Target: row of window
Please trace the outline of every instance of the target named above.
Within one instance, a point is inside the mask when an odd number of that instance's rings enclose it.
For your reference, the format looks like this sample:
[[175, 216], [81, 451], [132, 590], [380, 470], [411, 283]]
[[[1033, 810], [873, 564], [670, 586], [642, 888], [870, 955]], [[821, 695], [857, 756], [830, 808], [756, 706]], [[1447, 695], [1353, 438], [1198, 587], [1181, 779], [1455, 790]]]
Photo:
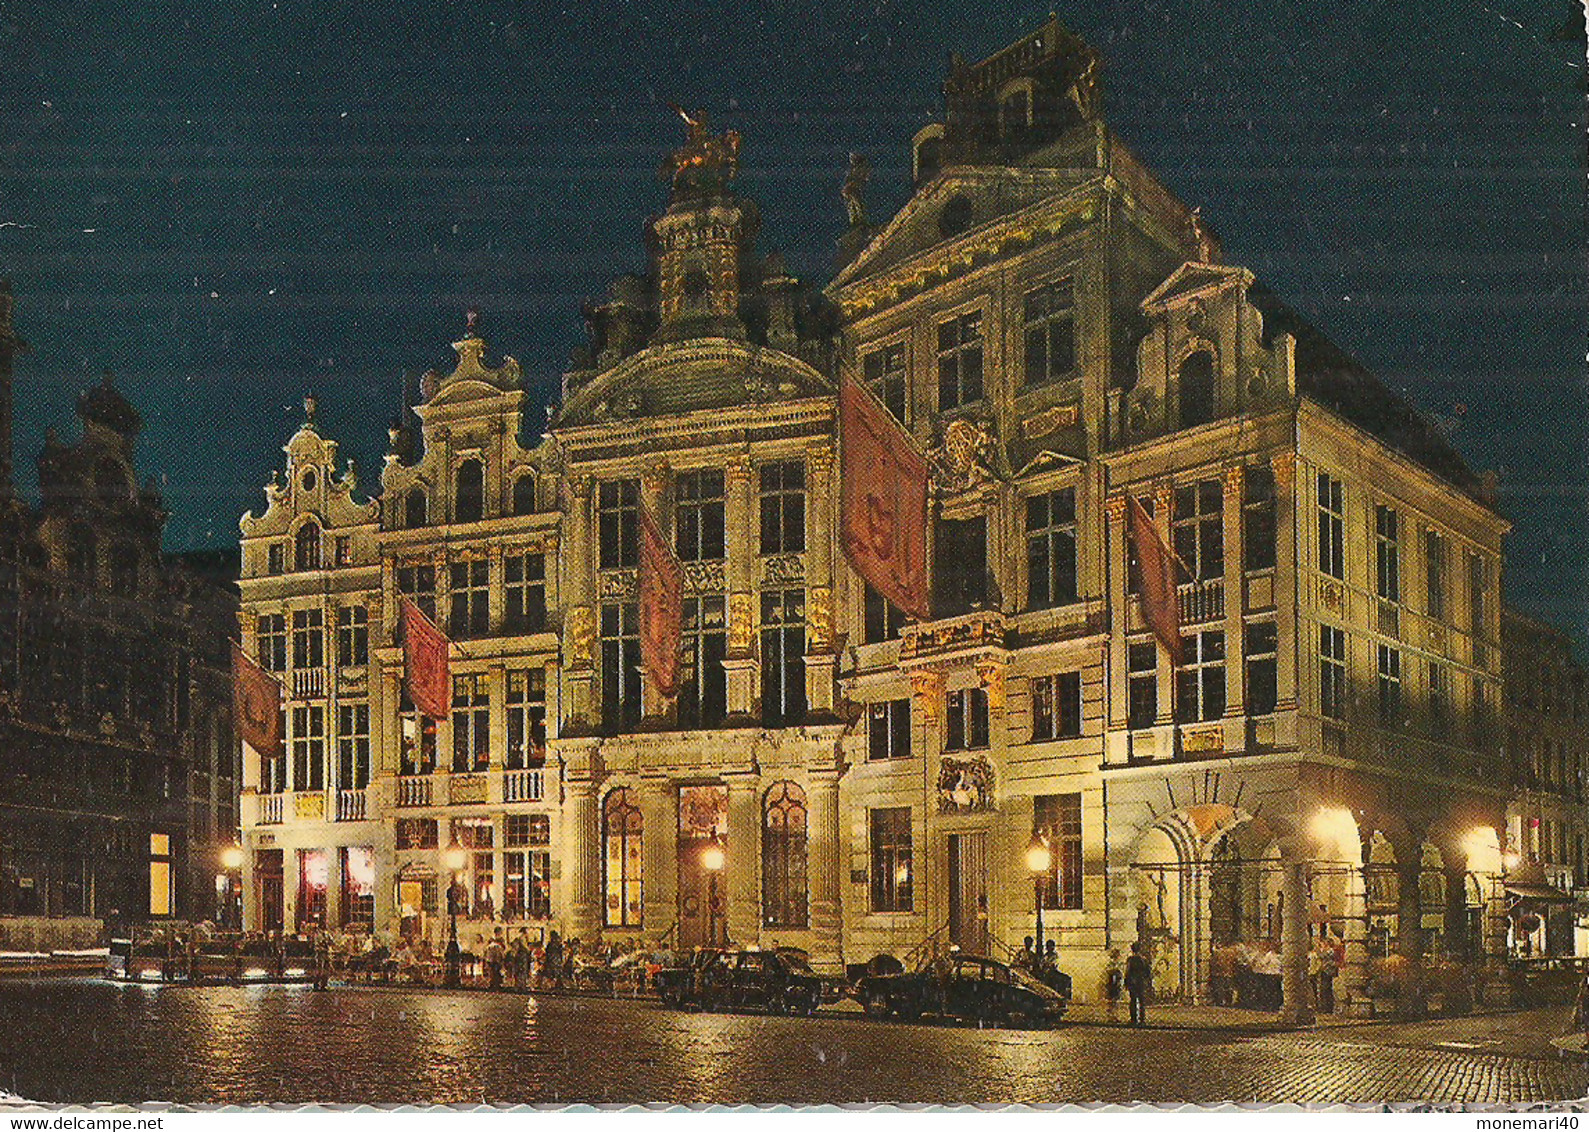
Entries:
[[[1080, 672], [1068, 672], [1030, 678], [1029, 684], [1031, 699], [1031, 740], [1035, 742], [1082, 736], [1082, 681]], [[984, 749], [990, 745], [990, 709], [986, 688], [977, 687], [952, 691], [946, 696], [944, 751]], [[868, 760], [908, 759], [912, 754], [910, 699], [904, 698], [867, 705]]]
[[[99, 543], [94, 533], [86, 527], [74, 527], [66, 534], [65, 567], [68, 577], [89, 585], [96, 585], [99, 581]], [[111, 593], [126, 596], [137, 596], [139, 585], [141, 555], [138, 547], [130, 544], [117, 544], [110, 547], [106, 562], [105, 584]]]
[[[292, 611], [290, 618], [290, 638], [288, 615], [283, 613], [261, 614], [255, 620], [257, 658], [261, 667], [270, 672], [286, 672], [288, 665], [288, 645], [290, 639], [292, 667], [299, 670], [324, 668], [325, 662], [325, 634], [324, 611], [316, 608]], [[338, 607], [336, 611], [336, 639], [338, 666], [364, 666], [369, 659], [368, 610], [364, 605]]]
[[[725, 479], [722, 469], [701, 469], [679, 474], [675, 486], [675, 549], [681, 561], [721, 560], [725, 555]], [[806, 470], [801, 460], [766, 463], [758, 468], [759, 530], [758, 552], [763, 555], [802, 554], [806, 547]], [[638, 564], [640, 487], [636, 478], [601, 482], [597, 492], [598, 562], [600, 569], [632, 568]]]
[[[1175, 671], [1174, 718], [1178, 724], [1222, 719], [1227, 707], [1226, 631], [1210, 630], [1182, 636], [1182, 665]], [[1252, 715], [1270, 714], [1276, 709], [1278, 689], [1277, 656], [1279, 639], [1274, 621], [1254, 621], [1243, 625], [1243, 655], [1245, 682], [1245, 711]], [[1150, 639], [1127, 644], [1128, 724], [1133, 730], [1153, 727], [1159, 718], [1158, 644]]]
[[[1349, 700], [1346, 633], [1340, 627], [1321, 625], [1319, 631], [1320, 713], [1327, 718], [1343, 721], [1348, 718]], [[1406, 726], [1408, 714], [1403, 685], [1404, 653], [1397, 645], [1375, 643], [1377, 710], [1380, 725], [1386, 727]], [[1456, 720], [1452, 674], [1449, 664], [1430, 658], [1427, 663], [1428, 727], [1432, 737], [1450, 740]], [[1482, 746], [1488, 734], [1489, 708], [1487, 684], [1475, 675], [1468, 734], [1473, 747]]]
[[[1079, 909], [1083, 907], [1083, 868], [1081, 797], [1080, 793], [1035, 796], [1032, 838], [1049, 848], [1051, 864], [1047, 873], [1039, 878], [1037, 897], [1044, 909]], [[913, 811], [911, 807], [872, 808], [868, 814], [870, 905], [872, 912], [907, 913], [915, 910]]]
[[[1378, 599], [1392, 605], [1401, 605], [1405, 531], [1399, 510], [1384, 504], [1374, 505], [1374, 530], [1370, 566]], [[1346, 579], [1345, 538], [1346, 509], [1343, 482], [1321, 471], [1316, 482], [1317, 528], [1317, 566], [1321, 573], [1338, 580]], [[1421, 549], [1415, 539], [1414, 551], [1421, 550], [1425, 605], [1424, 610], [1431, 619], [1449, 624], [1452, 620], [1451, 572], [1449, 539], [1434, 529], [1424, 529]], [[1467, 626], [1481, 636], [1487, 621], [1487, 596], [1490, 584], [1489, 563], [1484, 555], [1470, 550], [1466, 557], [1468, 607]]]
[[[1076, 368], [1075, 302], [1070, 278], [1048, 282], [1025, 293], [1022, 311], [1024, 351], [1023, 388], [1032, 388], [1072, 376]], [[984, 317], [980, 311], [959, 314], [939, 322], [936, 329], [936, 411], [943, 412], [974, 404], [985, 398]], [[862, 380], [897, 419], [904, 423], [907, 417], [908, 383], [905, 341], [895, 340], [861, 354]]]

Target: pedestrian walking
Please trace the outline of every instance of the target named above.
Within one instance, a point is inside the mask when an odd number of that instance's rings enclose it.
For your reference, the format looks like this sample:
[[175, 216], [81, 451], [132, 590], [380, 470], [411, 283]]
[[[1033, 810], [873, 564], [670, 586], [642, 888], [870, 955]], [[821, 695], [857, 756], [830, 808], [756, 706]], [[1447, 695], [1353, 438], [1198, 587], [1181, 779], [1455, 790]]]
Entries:
[[1108, 1008], [1108, 1015], [1111, 1022], [1118, 1021], [1118, 1008], [1124, 989], [1124, 968], [1119, 950], [1117, 947], [1109, 951], [1109, 964], [1105, 978], [1105, 996]]
[[328, 989], [330, 969], [330, 946], [331, 942], [329, 934], [323, 927], [315, 931], [313, 939], [313, 989], [320, 991]]
[[503, 983], [503, 971], [506, 952], [502, 929], [496, 928], [491, 939], [485, 948], [485, 962], [488, 979], [488, 990], [501, 990]]
[[1124, 978], [1125, 987], [1129, 1000], [1129, 1025], [1137, 1027], [1146, 1025], [1145, 1000], [1152, 983], [1151, 967], [1145, 954], [1143, 942], [1139, 940], [1132, 944], [1132, 952], [1126, 963]]
[[1318, 1005], [1321, 1013], [1333, 1014], [1335, 1010], [1335, 1000], [1334, 985], [1338, 972], [1337, 952], [1331, 934], [1326, 931], [1320, 941], [1319, 951], [1320, 969], [1318, 979]]

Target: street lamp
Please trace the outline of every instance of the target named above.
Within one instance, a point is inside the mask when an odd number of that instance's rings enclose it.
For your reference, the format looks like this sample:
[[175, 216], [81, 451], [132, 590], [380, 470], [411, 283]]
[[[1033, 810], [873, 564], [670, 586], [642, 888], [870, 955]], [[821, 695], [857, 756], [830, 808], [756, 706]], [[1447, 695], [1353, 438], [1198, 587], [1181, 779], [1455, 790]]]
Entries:
[[224, 847], [220, 855], [220, 862], [224, 871], [225, 923], [235, 929], [241, 929], [240, 882], [239, 874], [244, 862], [244, 850], [235, 842]]
[[1044, 951], [1043, 920], [1043, 892], [1045, 880], [1050, 872], [1052, 864], [1052, 853], [1042, 839], [1035, 839], [1026, 851], [1026, 866], [1033, 875], [1034, 885], [1034, 902], [1036, 925], [1036, 955], [1040, 961]]
[[445, 952], [445, 966], [444, 985], [449, 988], [458, 988], [461, 982], [461, 952], [457, 931], [457, 919], [459, 911], [460, 897], [458, 878], [466, 859], [465, 851], [455, 837], [444, 853], [444, 862], [449, 874], [449, 881], [447, 902], [449, 918], [449, 937]]
[[[708, 931], [709, 943], [715, 946], [718, 942], [717, 930], [719, 914], [718, 875], [724, 869], [726, 862], [726, 854], [720, 843], [715, 839], [702, 850], [700, 861], [703, 868], [707, 871], [709, 884], [708, 899]], [[723, 941], [726, 945], [726, 929]]]

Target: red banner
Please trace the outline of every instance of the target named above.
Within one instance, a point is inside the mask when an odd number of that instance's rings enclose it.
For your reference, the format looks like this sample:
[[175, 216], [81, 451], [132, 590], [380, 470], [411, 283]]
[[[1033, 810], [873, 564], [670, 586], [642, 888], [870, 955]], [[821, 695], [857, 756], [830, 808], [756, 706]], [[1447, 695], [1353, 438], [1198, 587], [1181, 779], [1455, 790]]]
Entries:
[[928, 467], [909, 434], [870, 393], [851, 379], [842, 380], [839, 395], [840, 427], [841, 537], [846, 554], [854, 568], [885, 598], [917, 620], [930, 619], [930, 594], [926, 567]]
[[666, 698], [676, 695], [680, 684], [679, 656], [682, 638], [683, 568], [670, 543], [664, 536], [647, 506], [640, 507], [640, 535], [638, 581], [638, 602], [641, 660], [657, 691]]
[[452, 698], [449, 659], [449, 641], [413, 602], [405, 598], [402, 607], [402, 619], [404, 639], [405, 681], [409, 697], [419, 711], [432, 718], [443, 719], [449, 716]]
[[1176, 559], [1161, 537], [1152, 519], [1135, 496], [1128, 493], [1127, 498], [1129, 532], [1136, 549], [1140, 572], [1141, 596], [1144, 619], [1170, 655], [1174, 664], [1179, 667], [1182, 659], [1180, 625], [1181, 619], [1177, 586]]
[[283, 753], [281, 710], [282, 697], [280, 684], [241, 649], [234, 640], [232, 648], [234, 711], [241, 738], [257, 753], [266, 757], [276, 757]]

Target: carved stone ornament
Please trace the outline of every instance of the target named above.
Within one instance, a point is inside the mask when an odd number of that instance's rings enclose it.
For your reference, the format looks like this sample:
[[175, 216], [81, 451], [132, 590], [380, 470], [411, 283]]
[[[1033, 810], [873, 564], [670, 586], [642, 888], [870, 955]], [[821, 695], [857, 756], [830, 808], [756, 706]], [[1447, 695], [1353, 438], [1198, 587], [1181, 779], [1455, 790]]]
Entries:
[[805, 577], [803, 556], [797, 554], [769, 556], [763, 559], [762, 585], [797, 585], [802, 583]]
[[940, 494], [958, 494], [991, 482], [995, 479], [994, 467], [996, 439], [990, 422], [958, 417], [946, 426], [942, 443], [929, 453], [934, 489]]
[[945, 700], [945, 678], [942, 673], [926, 670], [911, 672], [910, 678], [912, 693], [920, 708], [924, 718], [930, 724], [934, 724], [942, 718]]
[[809, 646], [813, 651], [824, 651], [832, 646], [834, 634], [834, 625], [832, 591], [830, 586], [813, 586], [808, 590], [807, 603], [808, 630], [810, 635]]
[[728, 596], [728, 633], [727, 648], [730, 653], [742, 656], [750, 653], [754, 634], [754, 601], [752, 593], [736, 592]]
[[1034, 439], [1047, 436], [1061, 429], [1073, 426], [1079, 421], [1080, 409], [1076, 404], [1054, 405], [1021, 421], [1021, 431], [1023, 436], [1029, 439]]
[[987, 812], [993, 810], [994, 788], [994, 774], [987, 757], [957, 758], [945, 756], [941, 761], [937, 787], [939, 811], [944, 814], [966, 814]]
[[594, 610], [589, 606], [576, 606], [569, 610], [567, 617], [567, 632], [570, 666], [576, 668], [589, 668], [592, 662], [593, 648], [596, 634]]
[[599, 574], [598, 585], [599, 595], [602, 600], [632, 600], [637, 592], [637, 571], [631, 568], [625, 569], [604, 570]]
[[1006, 664], [998, 658], [986, 657], [975, 662], [980, 687], [986, 691], [990, 711], [996, 712], [1003, 709], [1005, 702], [1005, 678]]
[[699, 593], [721, 593], [725, 587], [725, 563], [720, 560], [692, 561], [683, 562], [685, 585], [687, 591]]
[[641, 413], [643, 406], [641, 395], [637, 392], [629, 392], [616, 395], [597, 404], [592, 412], [596, 420], [624, 420], [638, 417]]
[[753, 371], [744, 377], [745, 396], [750, 402], [763, 403], [794, 396], [799, 392], [799, 388], [793, 381], [778, 381], [763, 373]]

